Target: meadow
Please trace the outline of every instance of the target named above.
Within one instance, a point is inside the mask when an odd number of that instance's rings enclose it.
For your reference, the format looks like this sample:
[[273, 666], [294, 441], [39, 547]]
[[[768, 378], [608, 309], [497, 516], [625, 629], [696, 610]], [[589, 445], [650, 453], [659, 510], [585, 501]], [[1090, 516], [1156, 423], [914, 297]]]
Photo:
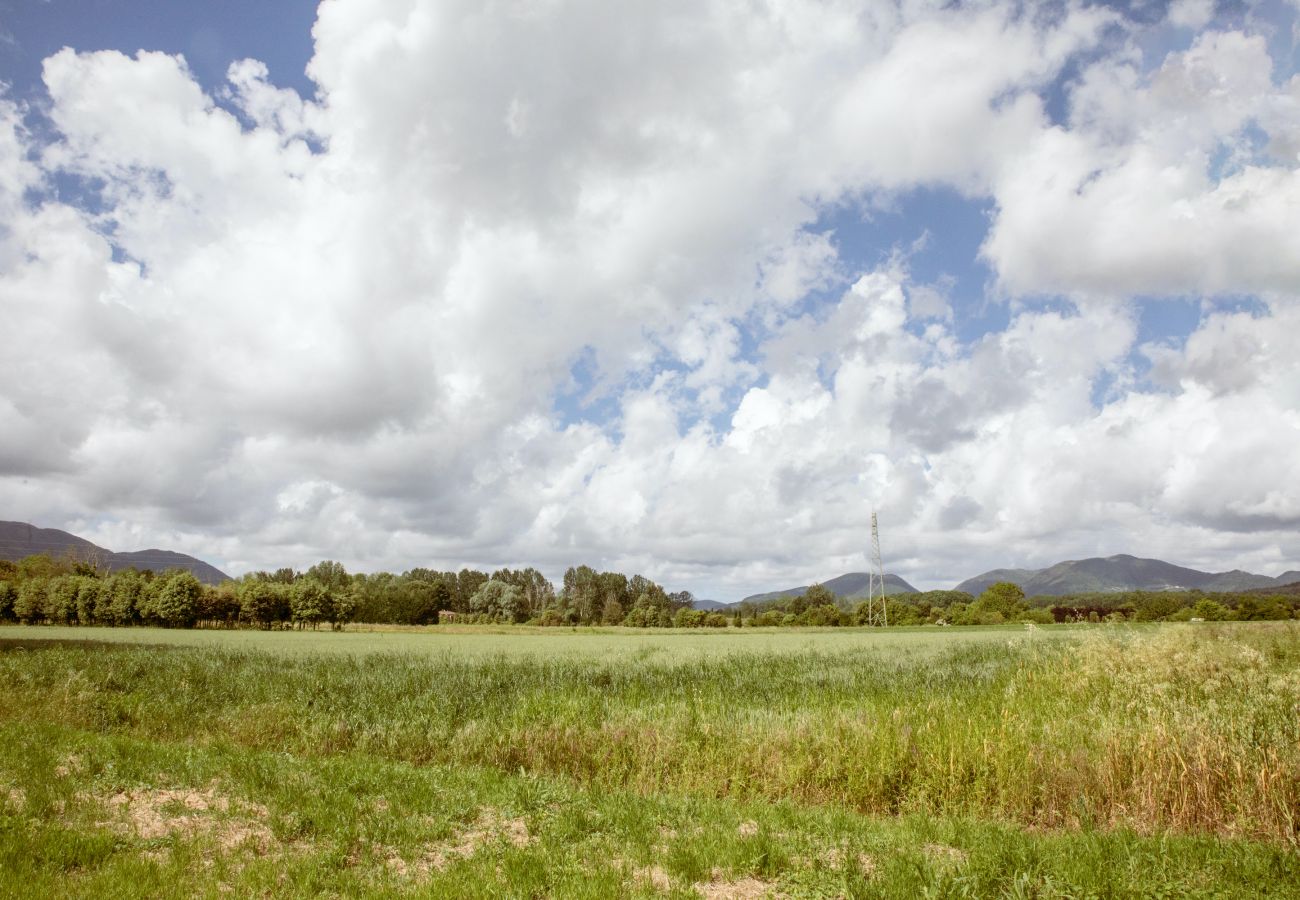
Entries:
[[499, 896], [914, 897], [1300, 896], [1300, 623], [952, 629], [655, 631], [476, 628], [331, 633], [0, 627], [0, 891], [23, 896], [358, 895]]

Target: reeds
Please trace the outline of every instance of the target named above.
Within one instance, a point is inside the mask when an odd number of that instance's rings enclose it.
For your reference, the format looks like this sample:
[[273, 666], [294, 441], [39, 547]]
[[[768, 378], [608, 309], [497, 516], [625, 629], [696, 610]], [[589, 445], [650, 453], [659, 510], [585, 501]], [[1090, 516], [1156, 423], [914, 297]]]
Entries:
[[868, 651], [734, 654], [718, 659], [488, 657], [478, 659], [404, 656], [276, 658], [262, 653], [135, 648], [110, 651], [63, 648], [0, 655], [0, 716], [11, 720], [38, 715], [80, 728], [313, 755], [366, 754], [398, 762], [468, 765], [563, 776], [578, 786], [636, 793], [795, 801], [890, 816], [918, 813], [989, 818], [1046, 829], [1113, 828], [1247, 837], [1295, 845], [1300, 817], [1300, 624], [1100, 628], [1078, 641], [1045, 641], [1010, 631], [1006, 640], [916, 656]]

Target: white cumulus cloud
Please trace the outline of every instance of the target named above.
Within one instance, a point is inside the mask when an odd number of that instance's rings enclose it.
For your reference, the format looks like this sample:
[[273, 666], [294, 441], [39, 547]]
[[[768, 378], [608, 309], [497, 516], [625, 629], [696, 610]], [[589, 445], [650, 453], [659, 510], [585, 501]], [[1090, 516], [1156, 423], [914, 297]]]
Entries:
[[[1296, 331], [1298, 88], [1256, 33], [1208, 30], [1208, 4], [1177, 3], [1169, 23], [1198, 34], [1159, 60], [1143, 55], [1136, 25], [1105, 9], [1073, 3], [1050, 12], [1002, 2], [812, 3], [425, 3], [408, 0], [324, 0], [314, 26], [313, 98], [274, 86], [260, 61], [235, 61], [223, 85], [203, 87], [179, 56], [88, 47], [63, 50], [44, 61], [45, 98], [32, 108], [0, 97], [0, 292], [7, 342], [0, 406], [0, 504], [10, 517], [72, 528], [115, 547], [161, 544], [208, 557], [235, 572], [339, 557], [352, 568], [582, 564], [624, 568], [723, 598], [863, 567], [871, 509], [880, 510], [890, 568], [926, 587], [944, 586], [987, 567], [1131, 550], [1210, 567], [1294, 568], [1300, 369], [1279, 336]], [[893, 246], [866, 260], [826, 224], [834, 210], [879, 208], [919, 187], [945, 187], [995, 210], [981, 252], [997, 282], [985, 304], [1006, 304], [1006, 326], [963, 336], [955, 307], [972, 301], [950, 276], [914, 278]], [[1142, 309], [1147, 295], [1204, 297], [1205, 316], [1186, 339], [1143, 340]], [[1252, 313], [1216, 307], [1221, 295], [1255, 295]], [[60, 200], [55, 185], [78, 185], [80, 200]], [[1069, 114], [1052, 122], [1053, 91]]]

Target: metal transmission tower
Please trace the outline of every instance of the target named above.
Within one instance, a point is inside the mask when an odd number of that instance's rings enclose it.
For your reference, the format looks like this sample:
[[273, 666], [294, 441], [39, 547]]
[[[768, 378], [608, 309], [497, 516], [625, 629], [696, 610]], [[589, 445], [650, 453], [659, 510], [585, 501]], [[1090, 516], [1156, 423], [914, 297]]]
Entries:
[[869, 575], [869, 587], [866, 624], [870, 626], [888, 626], [883, 565], [880, 547], [877, 516], [873, 510], [871, 518], [871, 561]]

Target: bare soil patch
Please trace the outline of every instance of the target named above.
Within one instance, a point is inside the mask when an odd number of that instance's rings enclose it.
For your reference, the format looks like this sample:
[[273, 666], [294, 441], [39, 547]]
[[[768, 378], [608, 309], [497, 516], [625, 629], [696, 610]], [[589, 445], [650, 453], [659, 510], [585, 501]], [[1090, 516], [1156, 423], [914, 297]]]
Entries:
[[780, 898], [786, 896], [775, 892], [774, 884], [751, 876], [735, 879], [727, 879], [720, 871], [715, 869], [709, 882], [700, 882], [693, 885], [694, 890], [706, 900], [759, 900], [759, 898]]
[[527, 846], [536, 840], [529, 832], [523, 818], [508, 818], [497, 809], [485, 808], [474, 823], [459, 831], [449, 840], [428, 846], [414, 861], [408, 861], [390, 849], [387, 861], [389, 868], [397, 874], [405, 877], [426, 878], [434, 871], [442, 871], [457, 859], [469, 858], [486, 846], [504, 844], [515, 847]]
[[188, 838], [200, 837], [210, 840], [223, 850], [249, 846], [264, 854], [277, 842], [268, 824], [269, 814], [264, 806], [230, 798], [218, 792], [214, 785], [203, 789], [146, 789], [120, 792], [100, 800], [114, 816], [100, 825], [124, 834], [131, 834], [149, 840], [176, 835]]

